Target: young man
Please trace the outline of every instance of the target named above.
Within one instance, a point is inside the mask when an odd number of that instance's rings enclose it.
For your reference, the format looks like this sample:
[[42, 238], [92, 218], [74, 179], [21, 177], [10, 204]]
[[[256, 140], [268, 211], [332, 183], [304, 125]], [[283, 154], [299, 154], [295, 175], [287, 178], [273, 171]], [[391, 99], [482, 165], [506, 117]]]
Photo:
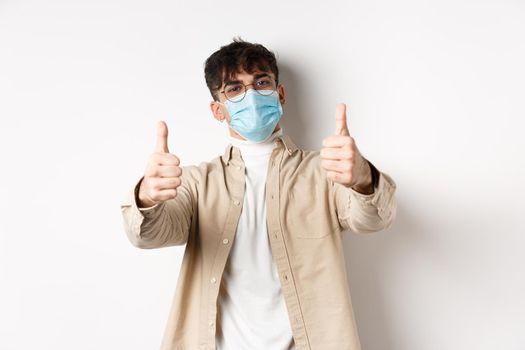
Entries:
[[278, 350], [292, 349], [335, 350], [355, 350], [360, 348], [346, 277], [342, 240], [342, 232], [348, 228], [355, 232], [373, 232], [389, 227], [396, 216], [395, 183], [388, 175], [379, 171], [361, 155], [347, 128], [344, 103], [337, 106], [335, 118], [336, 134], [324, 138], [321, 151], [300, 150], [283, 131], [279, 123], [285, 101], [285, 87], [280, 83], [275, 55], [262, 46], [235, 39], [231, 44], [222, 47], [208, 58], [205, 65], [205, 78], [213, 99], [210, 105], [214, 118], [229, 125], [228, 145], [223, 155], [197, 166], [180, 166], [179, 160], [167, 147], [168, 130], [164, 122], [159, 122], [157, 146], [148, 163], [145, 173], [121, 206], [127, 235], [132, 244], [140, 248], [156, 248], [186, 244], [184, 257], [161, 349]]

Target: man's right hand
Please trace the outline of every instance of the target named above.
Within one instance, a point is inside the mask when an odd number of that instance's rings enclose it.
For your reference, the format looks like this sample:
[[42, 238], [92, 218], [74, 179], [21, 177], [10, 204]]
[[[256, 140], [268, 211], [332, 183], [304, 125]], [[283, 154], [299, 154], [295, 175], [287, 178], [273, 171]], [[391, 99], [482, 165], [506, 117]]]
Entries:
[[177, 194], [177, 189], [181, 184], [182, 169], [179, 167], [180, 161], [174, 154], [169, 153], [167, 143], [168, 129], [165, 121], [159, 121], [157, 129], [157, 142], [155, 151], [150, 157], [146, 169], [145, 174], [140, 186], [138, 196], [138, 201], [137, 205], [142, 208], [146, 208], [167, 200], [175, 198]]

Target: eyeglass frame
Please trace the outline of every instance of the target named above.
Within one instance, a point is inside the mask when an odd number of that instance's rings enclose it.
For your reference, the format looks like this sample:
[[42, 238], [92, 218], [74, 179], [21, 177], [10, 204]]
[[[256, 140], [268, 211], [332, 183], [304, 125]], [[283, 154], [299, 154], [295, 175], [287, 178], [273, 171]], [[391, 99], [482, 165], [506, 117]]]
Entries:
[[[255, 82], [249, 84], [245, 84], [241, 82], [237, 83], [244, 87], [243, 97], [241, 99], [234, 101], [229, 99], [226, 95], [225, 90], [228, 85], [229, 84], [226, 84], [223, 90], [218, 92], [223, 94], [227, 101], [229, 101], [233, 103], [237, 103], [242, 101], [245, 97], [247, 92], [248, 91], [247, 86], [254, 85], [257, 81], [259, 79], [266, 77], [266, 76], [273, 80], [274, 80], [275, 84], [275, 88], [270, 91], [277, 91], [278, 85], [278, 80], [268, 74], [264, 76], [262, 76], [256, 79]], [[263, 96], [267, 96], [271, 94], [265, 95], [259, 92], [259, 90], [255, 88], [253, 88], [256, 92]]]

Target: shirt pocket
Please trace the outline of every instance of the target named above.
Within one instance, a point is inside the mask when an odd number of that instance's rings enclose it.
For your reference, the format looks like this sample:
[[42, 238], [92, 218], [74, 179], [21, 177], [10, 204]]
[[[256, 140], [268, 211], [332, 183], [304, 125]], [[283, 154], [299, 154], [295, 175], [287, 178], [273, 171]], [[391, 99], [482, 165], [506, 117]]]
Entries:
[[316, 183], [303, 183], [299, 182], [291, 187], [288, 193], [288, 204], [284, 219], [292, 237], [304, 239], [317, 239], [327, 237], [337, 230], [333, 222], [333, 216], [330, 211], [331, 206], [329, 194], [326, 188]]

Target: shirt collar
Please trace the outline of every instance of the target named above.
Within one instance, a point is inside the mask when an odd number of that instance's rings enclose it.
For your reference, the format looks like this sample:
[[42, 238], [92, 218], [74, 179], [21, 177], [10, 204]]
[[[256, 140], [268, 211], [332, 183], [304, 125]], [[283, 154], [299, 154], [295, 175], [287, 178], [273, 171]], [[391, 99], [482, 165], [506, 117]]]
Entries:
[[[277, 143], [277, 147], [281, 147], [283, 144], [286, 149], [289, 155], [292, 155], [298, 148], [292, 140], [287, 134], [283, 134], [283, 135], [279, 137], [276, 141]], [[228, 163], [234, 155], [238, 157], [239, 156], [239, 152], [238, 148], [229, 143], [226, 147], [223, 157], [224, 161]]]

